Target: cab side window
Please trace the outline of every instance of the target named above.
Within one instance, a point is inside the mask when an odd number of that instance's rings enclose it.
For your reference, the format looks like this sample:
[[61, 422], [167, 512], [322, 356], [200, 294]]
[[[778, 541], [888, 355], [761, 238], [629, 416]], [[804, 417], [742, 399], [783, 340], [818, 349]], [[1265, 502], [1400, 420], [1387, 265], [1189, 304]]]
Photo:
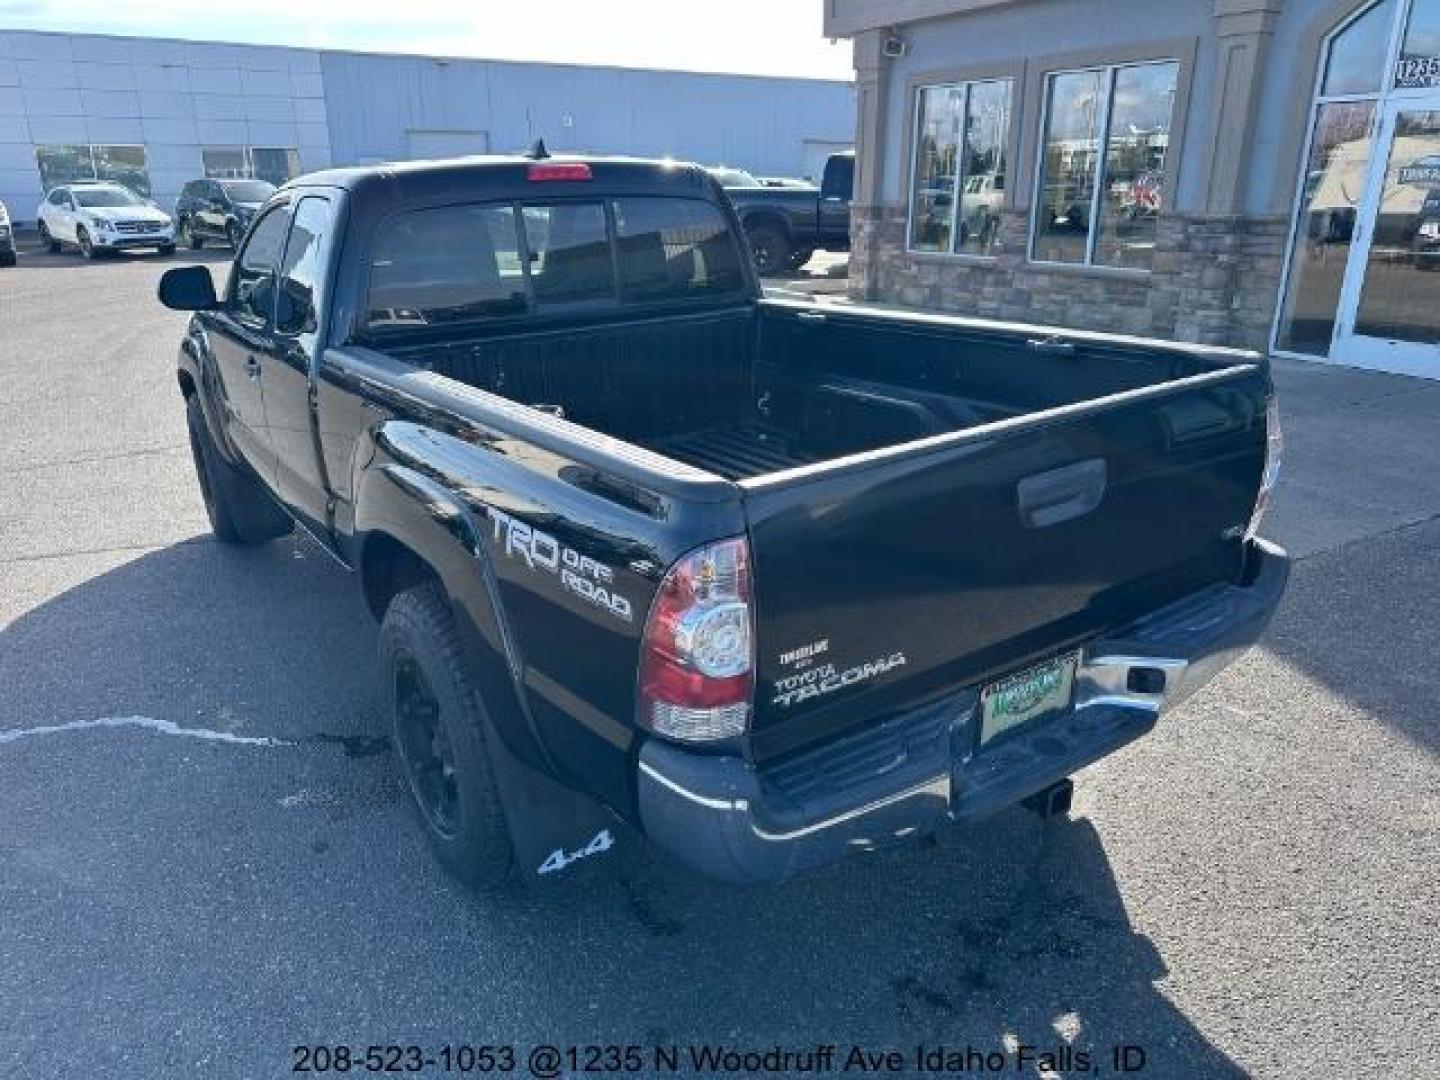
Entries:
[[289, 207], [282, 204], [269, 210], [251, 231], [248, 240], [236, 261], [229, 288], [229, 307], [236, 318], [243, 322], [259, 326], [268, 325], [274, 313], [277, 277], [290, 218]]
[[331, 210], [329, 201], [321, 197], [307, 197], [300, 200], [295, 210], [281, 268], [275, 324], [278, 332], [289, 335], [310, 334], [317, 330], [316, 312], [320, 302], [319, 291], [323, 285], [326, 256], [331, 228]]

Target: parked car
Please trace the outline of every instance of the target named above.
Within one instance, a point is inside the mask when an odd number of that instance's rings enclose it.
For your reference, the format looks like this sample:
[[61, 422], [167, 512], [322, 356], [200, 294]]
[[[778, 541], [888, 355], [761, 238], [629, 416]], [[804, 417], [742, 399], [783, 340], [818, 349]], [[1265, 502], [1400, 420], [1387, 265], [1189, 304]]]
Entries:
[[198, 179], [186, 183], [176, 203], [175, 216], [179, 239], [193, 249], [200, 249], [206, 241], [219, 241], [236, 249], [259, 207], [276, 191], [275, 186], [265, 181], [252, 179]]
[[0, 266], [12, 267], [16, 265], [17, 259], [17, 252], [14, 234], [14, 228], [4, 203], [0, 201]]
[[72, 183], [52, 189], [36, 211], [41, 240], [51, 252], [59, 252], [64, 244], [74, 244], [85, 259], [124, 249], [152, 248], [165, 256], [175, 251], [174, 230], [171, 218], [148, 201], [121, 185], [97, 181]]
[[193, 312], [177, 366], [201, 493], [217, 539], [253, 546], [301, 526], [355, 574], [379, 629], [381, 682], [399, 763], [431, 844], [447, 868], [471, 883], [559, 872], [608, 852], [635, 829], [677, 860], [718, 879], [770, 880], [1020, 802], [1050, 814], [1068, 806], [1071, 774], [1144, 734], [1261, 634], [1286, 584], [1288, 557], [1256, 532], [1278, 467], [1278, 430], [1267, 358], [1235, 350], [762, 297], [732, 206], [703, 169], [634, 160], [504, 157], [323, 171], [281, 188], [259, 213], [218, 296], [209, 267], [171, 269], [159, 285], [166, 306]]
[[820, 188], [765, 187], [757, 183], [747, 186], [723, 185], [739, 216], [756, 266], [762, 276], [787, 273], [805, 264], [817, 249], [849, 251], [850, 205], [853, 192], [854, 155], [852, 151], [834, 155], [827, 160]]

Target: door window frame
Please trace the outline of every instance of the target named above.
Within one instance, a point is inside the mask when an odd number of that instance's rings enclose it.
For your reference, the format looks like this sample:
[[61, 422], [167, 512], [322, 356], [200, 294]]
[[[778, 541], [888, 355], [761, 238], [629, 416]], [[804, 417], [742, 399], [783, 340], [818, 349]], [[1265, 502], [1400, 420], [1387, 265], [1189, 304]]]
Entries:
[[311, 363], [323, 346], [324, 325], [321, 316], [325, 308], [325, 287], [329, 279], [329, 266], [334, 249], [333, 241], [338, 213], [335, 200], [321, 191], [302, 191], [292, 200], [287, 200], [290, 218], [277, 267], [277, 302], [281, 287], [288, 277], [284, 270], [288, 257], [297, 219], [306, 202], [313, 201], [323, 204], [327, 218], [327, 229], [320, 239], [321, 246], [317, 284], [313, 290], [310, 305], [315, 324], [313, 328], [291, 331], [281, 328], [272, 310], [271, 323], [277, 336], [292, 341], [310, 340]]
[[[1340, 37], [1387, 0], [1361, 4], [1323, 36], [1313, 80], [1298, 168], [1290, 204], [1289, 229], [1269, 337], [1270, 353], [1285, 358], [1347, 365], [1333, 357], [1342, 338], [1353, 333], [1361, 287], [1351, 288], [1351, 260], [1368, 251], [1378, 209], [1376, 201], [1393, 147], [1389, 135], [1394, 129], [1389, 117], [1405, 107], [1440, 109], [1440, 87], [1403, 88], [1395, 86], [1396, 67], [1415, 7], [1422, 3], [1440, 3], [1440, 0], [1399, 0], [1389, 33], [1385, 62], [1375, 91], [1325, 95], [1323, 87], [1333, 48]], [[1371, 103], [1375, 106], [1363, 199], [1356, 216], [1356, 234], [1349, 251], [1330, 341], [1324, 355], [1279, 348], [1288, 290], [1294, 273], [1294, 260], [1301, 236], [1306, 182], [1320, 111], [1326, 104]]]
[[[291, 214], [293, 207], [289, 196], [268, 204], [257, 214], [254, 224], [248, 229], [244, 244], [235, 255], [225, 294], [225, 312], [236, 322], [250, 330], [263, 331], [273, 330], [275, 323], [274, 299], [263, 322], [259, 322], [248, 314], [242, 315], [236, 301], [236, 293], [243, 257], [255, 240], [259, 228], [269, 216], [275, 213]], [[280, 271], [289, 239], [291, 221], [287, 220], [274, 269], [274, 276], [278, 287]]]

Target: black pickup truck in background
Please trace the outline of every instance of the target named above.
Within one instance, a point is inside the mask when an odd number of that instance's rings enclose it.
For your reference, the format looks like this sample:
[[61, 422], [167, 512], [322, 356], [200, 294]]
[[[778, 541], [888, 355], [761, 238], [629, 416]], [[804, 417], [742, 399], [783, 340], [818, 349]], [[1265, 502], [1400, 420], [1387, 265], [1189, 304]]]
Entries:
[[256, 545], [300, 525], [355, 573], [380, 627], [380, 679], [398, 757], [431, 843], [446, 867], [469, 882], [558, 872], [611, 851], [632, 827], [674, 858], [718, 879], [770, 880], [1022, 802], [1053, 812], [1067, 807], [1071, 774], [1143, 734], [1262, 633], [1287, 579], [1287, 556], [1255, 535], [1277, 465], [1278, 435], [1267, 359], [1252, 352], [762, 297], [731, 205], [703, 169], [656, 161], [508, 157], [318, 172], [282, 187], [258, 213], [219, 296], [206, 267], [175, 268], [162, 278], [160, 300], [192, 315], [177, 370], [206, 511], [220, 541]]
[[816, 250], [849, 251], [850, 239], [850, 208], [853, 192], [855, 154], [852, 150], [828, 157], [819, 189], [769, 186], [761, 184], [725, 187], [747, 237], [756, 268], [762, 276], [787, 274], [805, 265]]

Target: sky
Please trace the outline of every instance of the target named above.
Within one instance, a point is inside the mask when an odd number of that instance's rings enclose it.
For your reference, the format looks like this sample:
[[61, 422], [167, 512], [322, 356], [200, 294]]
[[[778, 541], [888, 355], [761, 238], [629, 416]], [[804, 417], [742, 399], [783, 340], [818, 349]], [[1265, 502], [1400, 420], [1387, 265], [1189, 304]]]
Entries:
[[850, 43], [827, 41], [821, 34], [822, 0], [727, 0], [704, 4], [691, 0], [221, 0], [0, 0], [0, 29], [39, 29], [364, 50], [843, 79], [852, 77]]

